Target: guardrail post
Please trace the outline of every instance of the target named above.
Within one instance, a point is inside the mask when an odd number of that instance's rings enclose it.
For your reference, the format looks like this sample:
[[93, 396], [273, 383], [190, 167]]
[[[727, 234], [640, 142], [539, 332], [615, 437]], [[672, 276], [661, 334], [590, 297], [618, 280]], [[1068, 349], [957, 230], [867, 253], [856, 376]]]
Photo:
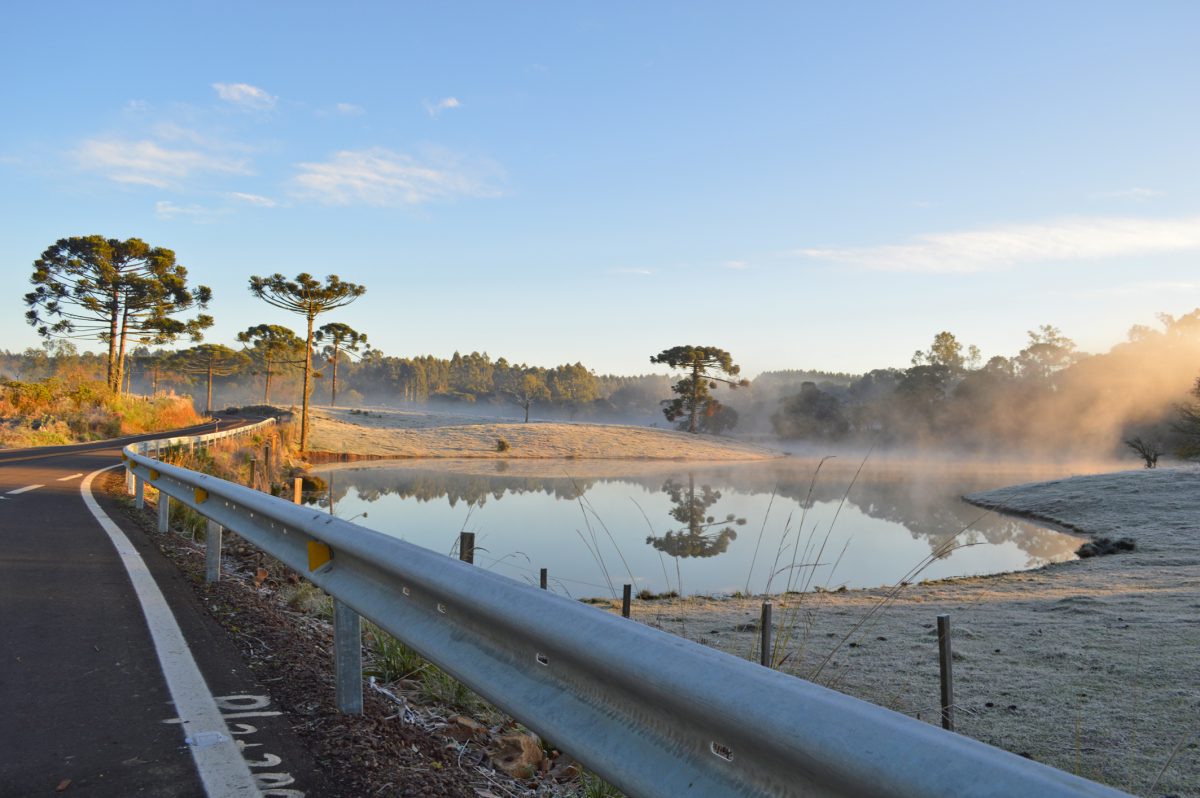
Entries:
[[475, 544], [475, 533], [461, 532], [459, 546], [459, 558], [464, 562], [473, 564], [474, 560]]
[[631, 612], [632, 585], [626, 583], [623, 587], [622, 610], [622, 616], [626, 618], [631, 618]]
[[548, 589], [548, 568], [540, 568], [540, 585], [541, 589]]
[[145, 489], [145, 483], [143, 479], [135, 474], [134, 478], [135, 482], [135, 505], [136, 509], [140, 510], [144, 509], [145, 503], [144, 499]]
[[158, 496], [158, 521], [157, 528], [159, 533], [167, 533], [169, 529], [170, 498], [167, 494], [160, 489]]
[[132, 495], [135, 493], [135, 477], [131, 467], [127, 464], [125, 468], [125, 472], [126, 490], [127, 494]]
[[773, 606], [771, 601], [764, 601], [761, 608], [760, 625], [760, 664], [767, 667], [772, 667], [772, 612]]
[[362, 674], [361, 620], [357, 612], [334, 597], [333, 608], [335, 675], [335, 697], [338, 710], [347, 714], [363, 714]]
[[950, 618], [949, 614], [937, 615], [937, 625], [939, 653], [941, 700], [941, 719], [943, 728], [950, 731], [954, 731], [953, 706], [953, 681]]
[[219, 581], [222, 544], [223, 527], [212, 520], [207, 520], [205, 543], [206, 549], [206, 583], [215, 583]]

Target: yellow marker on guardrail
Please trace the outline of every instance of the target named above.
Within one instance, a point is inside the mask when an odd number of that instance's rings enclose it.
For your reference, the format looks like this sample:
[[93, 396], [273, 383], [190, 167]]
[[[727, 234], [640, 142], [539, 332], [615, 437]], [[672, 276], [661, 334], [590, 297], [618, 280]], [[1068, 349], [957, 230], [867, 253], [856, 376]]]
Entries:
[[208, 498], [208, 492], [204, 489], [198, 487], [194, 489], [194, 499], [197, 504], [203, 504]]
[[333, 553], [331, 549], [327, 544], [317, 541], [309, 541], [307, 545], [308, 561], [309, 571], [313, 573], [333, 560]]
[[155, 481], [159, 479], [160, 475], [158, 471], [154, 469], [149, 469], [149, 477], [151, 481]]

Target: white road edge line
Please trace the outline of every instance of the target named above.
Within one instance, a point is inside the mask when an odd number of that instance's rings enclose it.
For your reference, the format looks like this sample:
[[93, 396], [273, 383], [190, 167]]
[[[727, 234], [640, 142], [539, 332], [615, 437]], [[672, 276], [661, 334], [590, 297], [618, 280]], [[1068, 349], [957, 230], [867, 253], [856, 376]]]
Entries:
[[56, 481], [66, 481], [74, 479], [80, 477], [85, 476], [81, 473], [77, 473], [72, 475], [59, 478], [56, 479]]
[[81, 493], [84, 503], [110, 538], [129, 576], [149, 627], [160, 664], [186, 737], [202, 744], [189, 746], [208, 798], [256, 797], [260, 795], [256, 781], [237, 746], [193, 657], [181, 630], [166, 601], [143, 559], [123, 532], [100, 507], [91, 490], [92, 480], [103, 472], [121, 466], [117, 464], [90, 473], [81, 483]]
[[16, 495], [21, 494], [35, 490], [45, 486], [42, 484], [33, 484], [14, 490], [8, 491], [6, 495]]

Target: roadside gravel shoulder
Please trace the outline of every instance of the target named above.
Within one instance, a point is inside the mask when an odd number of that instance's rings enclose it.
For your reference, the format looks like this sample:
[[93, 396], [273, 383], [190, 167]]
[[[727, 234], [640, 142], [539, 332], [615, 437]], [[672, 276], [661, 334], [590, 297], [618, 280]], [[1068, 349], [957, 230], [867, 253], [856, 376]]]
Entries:
[[[449, 798], [477, 798], [488, 784], [475, 767], [465, 768], [458, 754], [459, 747], [415, 724], [404, 722], [401, 707], [379, 692], [365, 690], [362, 716], [340, 714], [334, 705], [332, 665], [332, 632], [329, 623], [281, 605], [275, 594], [289, 576], [280, 565], [228, 533], [221, 581], [212, 586], [204, 581], [204, 546], [178, 534], [157, 535], [150, 512], [138, 513], [123, 494], [123, 479], [115, 474], [103, 480], [105, 495], [119, 503], [128, 519], [172, 561], [192, 585], [200, 602], [236, 643], [247, 666], [268, 689], [274, 704], [283, 711], [324, 777], [317, 795], [333, 798], [445, 796]], [[523, 789], [506, 794], [534, 794]], [[264, 571], [266, 579], [255, 580]]]

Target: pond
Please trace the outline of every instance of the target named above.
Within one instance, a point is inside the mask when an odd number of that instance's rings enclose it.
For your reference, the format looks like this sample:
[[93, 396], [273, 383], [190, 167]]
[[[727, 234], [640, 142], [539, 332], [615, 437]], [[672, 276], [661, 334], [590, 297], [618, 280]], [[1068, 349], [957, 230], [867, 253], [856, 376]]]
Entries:
[[386, 461], [316, 469], [331, 489], [309, 503], [328, 512], [331, 495], [335, 515], [435, 551], [455, 555], [460, 531], [476, 533], [476, 565], [535, 585], [546, 567], [551, 589], [575, 597], [614, 597], [629, 582], [637, 593], [724, 594], [869, 587], [1026, 569], [1073, 558], [1082, 540], [1025, 521], [982, 510], [958, 498], [965, 493], [1066, 475], [1070, 470], [950, 465], [892, 461], [873, 462], [788, 458], [766, 462], [707, 464], [611, 461]]

